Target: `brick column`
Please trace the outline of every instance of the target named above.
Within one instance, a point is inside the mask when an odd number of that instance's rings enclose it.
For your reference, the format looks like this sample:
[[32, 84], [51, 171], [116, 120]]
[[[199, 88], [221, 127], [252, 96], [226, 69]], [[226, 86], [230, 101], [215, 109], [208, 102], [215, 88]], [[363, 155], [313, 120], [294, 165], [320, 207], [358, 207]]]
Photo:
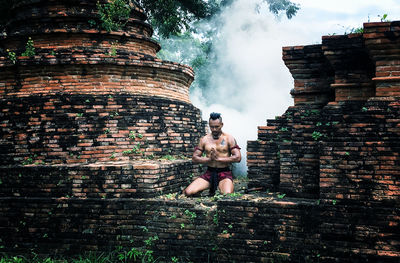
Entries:
[[365, 44], [371, 57], [375, 63], [376, 67], [376, 75], [373, 79], [376, 84], [376, 97], [383, 97], [392, 96], [396, 97], [400, 96], [400, 54], [399, 50], [400, 42], [400, 21], [393, 21], [395, 22], [375, 23], [364, 23], [364, 34]]
[[322, 49], [322, 45], [311, 45], [307, 46], [283, 47], [283, 59], [292, 74], [294, 81], [294, 88], [291, 92], [294, 98], [295, 106], [288, 109], [284, 116], [288, 121], [286, 126], [279, 129], [283, 136], [285, 132], [289, 136], [285, 138], [281, 137], [279, 143], [280, 175], [279, 191], [295, 197], [310, 198], [318, 198], [319, 194], [319, 145], [314, 134], [316, 129], [316, 125], [319, 121], [320, 109], [329, 102], [333, 100], [333, 91], [330, 86], [334, 79], [334, 72], [328, 61], [324, 56]]
[[334, 69], [335, 73], [335, 82], [331, 86], [335, 93], [335, 101], [352, 101], [359, 100], [364, 101], [375, 95], [375, 87], [372, 78], [374, 76], [375, 68], [373, 63], [370, 59], [364, 45], [364, 40], [362, 34], [352, 34], [348, 35], [322, 36], [322, 49], [326, 58], [327, 58]]
[[306, 104], [325, 104], [333, 99], [333, 94], [330, 85], [333, 81], [334, 73], [323, 53], [321, 45], [310, 45], [308, 46], [303, 46], [283, 47], [283, 59], [294, 79], [294, 89], [292, 89], [291, 94], [294, 98], [295, 105]]

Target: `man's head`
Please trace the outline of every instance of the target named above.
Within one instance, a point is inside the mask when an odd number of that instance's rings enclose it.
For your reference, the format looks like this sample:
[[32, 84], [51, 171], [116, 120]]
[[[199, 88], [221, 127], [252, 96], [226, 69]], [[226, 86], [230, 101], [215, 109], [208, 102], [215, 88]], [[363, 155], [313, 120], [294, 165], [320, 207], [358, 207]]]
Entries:
[[213, 138], [217, 140], [222, 133], [222, 130], [223, 124], [221, 115], [222, 114], [213, 112], [213, 113], [210, 114], [209, 123], [209, 125]]

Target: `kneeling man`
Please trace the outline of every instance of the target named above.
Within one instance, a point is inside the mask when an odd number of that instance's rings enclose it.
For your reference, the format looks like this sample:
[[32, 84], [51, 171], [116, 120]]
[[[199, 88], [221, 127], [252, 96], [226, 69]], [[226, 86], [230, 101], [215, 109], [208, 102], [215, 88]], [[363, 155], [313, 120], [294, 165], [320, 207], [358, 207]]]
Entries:
[[235, 139], [229, 134], [222, 132], [223, 123], [220, 113], [210, 113], [209, 125], [211, 134], [208, 134], [201, 138], [199, 145], [196, 147], [191, 160], [195, 163], [207, 164], [208, 168], [205, 174], [196, 179], [184, 190], [184, 193], [187, 197], [193, 195], [210, 187], [210, 195], [214, 195], [217, 188], [218, 188], [222, 194], [232, 193], [234, 189], [232, 173], [230, 168], [230, 164], [236, 162], [241, 162], [241, 157], [240, 148], [237, 144]]

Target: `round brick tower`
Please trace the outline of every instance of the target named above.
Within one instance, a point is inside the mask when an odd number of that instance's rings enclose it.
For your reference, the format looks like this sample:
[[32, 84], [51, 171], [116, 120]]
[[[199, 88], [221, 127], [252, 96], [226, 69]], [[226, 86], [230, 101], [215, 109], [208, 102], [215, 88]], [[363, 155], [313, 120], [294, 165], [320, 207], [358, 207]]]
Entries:
[[[6, 33], [0, 40], [1, 55], [0, 60], [0, 121], [1, 125], [0, 162], [4, 174], [21, 169], [42, 169], [41, 175], [49, 174], [48, 170], [65, 170], [65, 177], [72, 176], [71, 171], [93, 169], [100, 171], [110, 169], [118, 172], [121, 167], [134, 170], [130, 175], [137, 179], [135, 187], [122, 181], [110, 187], [130, 196], [142, 189], [149, 188], [144, 192], [177, 190], [183, 180], [173, 181], [178, 169], [183, 175], [196, 173], [198, 166], [193, 166], [187, 158], [205, 130], [200, 111], [192, 105], [189, 99], [189, 88], [194, 76], [193, 70], [187, 66], [161, 60], [155, 57], [160, 48], [159, 44], [151, 38], [153, 31], [150, 25], [145, 22], [146, 16], [141, 8], [132, 1], [130, 16], [122, 28], [114, 31], [107, 31], [101, 28], [100, 6], [108, 5], [109, 1], [85, 0], [27, 0], [18, 2], [12, 9], [13, 17], [6, 27]], [[73, 185], [63, 185], [68, 188], [58, 192], [70, 192], [77, 196], [87, 196], [90, 191], [83, 186], [74, 192]], [[3, 179], [2, 189], [6, 189], [8, 184], [16, 184], [13, 180]], [[148, 174], [150, 169], [153, 175], [142, 181], [140, 174]], [[45, 190], [39, 183], [37, 187], [42, 191], [53, 192], [57, 187]], [[94, 187], [99, 194], [108, 192]], [[111, 178], [98, 176], [105, 182]], [[160, 175], [170, 179], [159, 180]], [[158, 159], [169, 159], [169, 163]], [[18, 196], [24, 196], [22, 189]], [[82, 172], [84, 179], [89, 177]], [[114, 194], [117, 198], [122, 194]]]

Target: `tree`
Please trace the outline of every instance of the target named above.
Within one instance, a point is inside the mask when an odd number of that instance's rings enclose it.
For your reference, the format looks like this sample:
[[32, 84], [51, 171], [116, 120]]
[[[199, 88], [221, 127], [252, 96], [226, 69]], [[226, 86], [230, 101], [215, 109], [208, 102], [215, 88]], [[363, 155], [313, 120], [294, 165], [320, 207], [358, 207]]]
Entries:
[[[236, 0], [210, 0], [206, 1], [202, 0], [137, 0], [136, 2], [144, 9], [149, 17], [151, 23], [159, 35], [166, 38], [172, 35], [178, 35], [188, 30], [190, 30], [193, 23], [202, 19], [209, 19], [226, 7], [231, 5]], [[280, 15], [283, 11], [290, 20], [297, 12], [299, 8], [298, 5], [288, 0], [260, 0], [260, 2], [267, 2], [269, 6], [269, 10], [276, 15]]]
[[190, 29], [191, 23], [200, 19], [208, 18], [215, 14], [219, 9], [220, 7], [215, 0], [211, 0], [207, 2], [200, 0], [138, 0], [137, 2], [145, 11], [149, 17], [150, 22], [156, 30], [157, 33], [164, 37], [168, 37], [171, 35], [177, 35], [185, 31]]

